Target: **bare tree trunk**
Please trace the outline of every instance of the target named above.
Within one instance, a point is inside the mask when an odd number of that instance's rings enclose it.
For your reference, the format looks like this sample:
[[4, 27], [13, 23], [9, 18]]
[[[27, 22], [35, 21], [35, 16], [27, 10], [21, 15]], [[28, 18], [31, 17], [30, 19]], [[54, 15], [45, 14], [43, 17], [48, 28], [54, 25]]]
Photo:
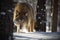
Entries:
[[[1, 9], [0, 9], [0, 40], [10, 40], [11, 39], [11, 40], [13, 40], [13, 20], [12, 20], [13, 18], [12, 18], [12, 12], [9, 11], [8, 10], [11, 10], [12, 11], [12, 6], [13, 6], [12, 4], [13, 4], [13, 0], [2, 0], [0, 2], [1, 3]], [[5, 14], [1, 13], [4, 12]], [[11, 37], [11, 38], [10, 37]], [[9, 38], [10, 38], [10, 39]]]
[[57, 32], [57, 22], [58, 10], [58, 0], [51, 0], [52, 10], [52, 32]]

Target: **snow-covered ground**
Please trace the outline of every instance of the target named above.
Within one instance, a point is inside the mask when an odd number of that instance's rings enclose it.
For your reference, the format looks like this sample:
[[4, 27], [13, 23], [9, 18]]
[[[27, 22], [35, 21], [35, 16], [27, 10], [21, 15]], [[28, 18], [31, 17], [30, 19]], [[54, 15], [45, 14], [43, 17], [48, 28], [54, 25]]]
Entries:
[[44, 32], [37, 32], [25, 33], [15, 33], [17, 32], [13, 33], [15, 39], [26, 40], [33, 40], [46, 39], [59, 39], [60, 40], [60, 33], [56, 33]]
[[53, 32], [53, 34], [50, 29], [50, 32], [48, 26], [46, 26], [46, 32], [36, 32], [34, 29], [34, 32], [27, 32], [27, 30], [25, 29], [20, 30], [20, 33], [15, 32], [13, 33], [14, 37], [15, 40], [60, 40], [60, 34], [59, 30], [60, 28], [58, 26], [57, 28], [57, 32]]

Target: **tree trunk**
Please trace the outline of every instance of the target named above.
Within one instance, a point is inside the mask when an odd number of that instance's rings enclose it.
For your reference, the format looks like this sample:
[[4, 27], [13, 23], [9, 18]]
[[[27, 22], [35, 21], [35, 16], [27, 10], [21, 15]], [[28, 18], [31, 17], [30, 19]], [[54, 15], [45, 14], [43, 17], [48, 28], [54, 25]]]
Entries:
[[57, 22], [58, 10], [58, 0], [51, 0], [52, 10], [52, 32], [57, 32]]

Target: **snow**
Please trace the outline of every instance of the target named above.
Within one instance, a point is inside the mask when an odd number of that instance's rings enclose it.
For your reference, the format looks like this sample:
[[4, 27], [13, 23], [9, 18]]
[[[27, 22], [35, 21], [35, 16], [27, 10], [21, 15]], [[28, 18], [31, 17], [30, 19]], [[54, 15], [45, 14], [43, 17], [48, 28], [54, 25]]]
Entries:
[[26, 33], [20, 32], [22, 33], [15, 33], [17, 32], [13, 33], [15, 39], [25, 39], [23, 40], [28, 39], [32, 39], [30, 40], [35, 39], [37, 40], [38, 39], [56, 39], [60, 37], [60, 33], [56, 33], [44, 32], [32, 32]]

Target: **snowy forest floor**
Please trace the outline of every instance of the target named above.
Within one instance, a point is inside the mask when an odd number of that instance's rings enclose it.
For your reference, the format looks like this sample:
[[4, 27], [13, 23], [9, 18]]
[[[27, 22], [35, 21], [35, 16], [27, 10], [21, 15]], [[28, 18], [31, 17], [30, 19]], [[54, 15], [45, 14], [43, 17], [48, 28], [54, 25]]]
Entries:
[[13, 36], [15, 40], [60, 40], [60, 32], [52, 32], [54, 33], [50, 32], [34, 32], [26, 33], [22, 32], [20, 33], [14, 32], [13, 35], [15, 36]]

